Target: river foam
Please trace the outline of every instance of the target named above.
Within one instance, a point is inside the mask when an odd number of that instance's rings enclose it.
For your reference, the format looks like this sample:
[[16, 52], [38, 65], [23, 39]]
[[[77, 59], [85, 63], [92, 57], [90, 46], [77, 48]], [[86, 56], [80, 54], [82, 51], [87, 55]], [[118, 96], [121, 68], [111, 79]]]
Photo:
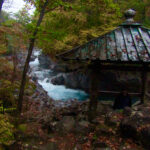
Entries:
[[33, 53], [34, 61], [31, 61], [30, 64], [30, 75], [37, 78], [38, 82], [48, 94], [52, 99], [57, 100], [70, 100], [74, 99], [81, 100], [86, 100], [88, 98], [88, 94], [81, 90], [71, 89], [67, 88], [63, 85], [55, 85], [51, 83], [51, 78], [53, 77], [53, 73], [52, 70], [48, 69], [42, 68], [42, 66], [40, 66], [39, 57], [41, 53], [41, 51], [34, 51]]

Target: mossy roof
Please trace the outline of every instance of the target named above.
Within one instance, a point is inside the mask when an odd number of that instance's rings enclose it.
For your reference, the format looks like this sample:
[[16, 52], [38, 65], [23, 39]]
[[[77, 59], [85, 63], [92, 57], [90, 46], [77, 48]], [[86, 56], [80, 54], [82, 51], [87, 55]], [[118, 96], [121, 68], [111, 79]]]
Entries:
[[[127, 22], [124, 23], [119, 26], [114, 30], [109, 32], [90, 41], [83, 45], [76, 47], [71, 50], [65, 52], [58, 55], [59, 58], [67, 60], [98, 60], [102, 62], [118, 62], [116, 61], [123, 62], [135, 62], [133, 63], [140, 62], [144, 62], [149, 63], [150, 61], [150, 29], [144, 28], [141, 24], [132, 22], [132, 14], [131, 14], [127, 16]], [[131, 9], [126, 13], [130, 13], [129, 11], [131, 11], [131, 13], [134, 13]]]

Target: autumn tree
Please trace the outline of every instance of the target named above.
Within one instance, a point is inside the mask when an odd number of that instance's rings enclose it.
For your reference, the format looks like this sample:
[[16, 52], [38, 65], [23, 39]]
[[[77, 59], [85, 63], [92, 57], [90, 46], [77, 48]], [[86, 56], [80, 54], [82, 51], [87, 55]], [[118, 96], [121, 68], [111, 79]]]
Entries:
[[0, 0], [0, 24], [2, 22], [3, 18], [2, 12], [3, 4], [6, 3], [7, 3], [7, 7], [10, 7], [11, 5], [12, 0]]
[[20, 112], [22, 111], [22, 107], [24, 92], [26, 81], [26, 76], [29, 66], [29, 64], [32, 53], [34, 46], [34, 42], [35, 44], [36, 37], [38, 30], [38, 28], [40, 25], [44, 16], [46, 8], [48, 4], [48, 0], [46, 0], [43, 5], [41, 10], [40, 13], [37, 23], [32, 36], [29, 41], [29, 44], [28, 53], [24, 67], [23, 73], [22, 76], [21, 84], [20, 89], [18, 103], [18, 111]]
[[26, 75], [28, 71], [29, 65], [30, 60], [34, 46], [36, 38], [36, 36], [38, 32], [40, 25], [42, 22], [44, 16], [46, 12], [48, 12], [54, 9], [59, 6], [59, 4], [62, 2], [59, 0], [42, 0], [38, 1], [40, 0], [35, 1], [29, 0], [29, 2], [35, 5], [37, 10], [40, 12], [37, 23], [36, 24], [34, 28], [33, 34], [32, 35], [30, 39], [29, 40], [29, 44], [28, 53], [24, 67], [22, 75], [22, 78], [20, 88], [18, 103], [18, 110], [21, 114], [23, 101], [24, 92], [26, 81]]

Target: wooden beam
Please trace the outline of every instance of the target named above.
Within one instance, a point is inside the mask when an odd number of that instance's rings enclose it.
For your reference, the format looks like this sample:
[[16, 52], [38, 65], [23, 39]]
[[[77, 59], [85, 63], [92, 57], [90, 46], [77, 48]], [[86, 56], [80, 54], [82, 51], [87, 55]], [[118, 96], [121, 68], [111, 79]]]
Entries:
[[145, 62], [141, 60], [142, 61], [130, 61], [132, 60], [128, 61], [114, 60], [107, 59], [105, 60], [99, 60], [98, 58], [96, 59], [91, 59], [87, 58], [83, 59], [77, 58], [62, 57], [60, 58], [64, 61], [70, 61], [68, 60], [74, 61], [78, 61], [78, 63], [81, 63], [82, 62], [86, 64], [87, 63], [90, 61], [93, 63], [98, 62], [99, 64], [104, 63], [106, 64], [109, 63], [112, 65], [122, 65], [120, 64], [127, 65], [134, 65], [132, 64], [138, 65], [147, 64], [145, 65], [150, 65], [150, 62], [148, 61]]
[[146, 70], [147, 66], [143, 66], [143, 68], [141, 74], [141, 84], [142, 82], [141, 91], [141, 103], [143, 104], [145, 99], [146, 91], [146, 87], [147, 83], [146, 85], [147, 81], [147, 71]]
[[[117, 95], [121, 92], [119, 91], [99, 91], [100, 94], [106, 94]], [[127, 93], [132, 96], [141, 96], [141, 93], [137, 93], [133, 92], [129, 93], [131, 92]]]
[[[109, 70], [122, 71], [135, 72], [135, 71], [140, 72], [141, 72], [142, 69], [143, 71], [143, 65], [114, 65], [106, 64], [108, 65], [100, 64], [99, 66], [97, 65], [93, 65], [93, 69], [94, 68], [98, 70], [100, 69], [101, 70]], [[150, 71], [150, 68], [148, 67], [146, 67], [145, 70], [145, 71], [149, 72], [147, 71]]]
[[99, 71], [98, 71], [91, 69], [90, 72], [90, 95], [89, 110], [89, 121], [91, 121], [95, 118], [97, 111], [98, 98], [99, 94], [98, 90], [99, 88], [99, 80], [100, 82], [99, 77]]

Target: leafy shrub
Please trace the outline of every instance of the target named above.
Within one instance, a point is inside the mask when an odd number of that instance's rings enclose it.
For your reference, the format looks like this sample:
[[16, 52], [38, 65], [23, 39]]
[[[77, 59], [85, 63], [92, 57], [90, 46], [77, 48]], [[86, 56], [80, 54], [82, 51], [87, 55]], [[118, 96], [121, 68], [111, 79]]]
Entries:
[[14, 105], [15, 105], [15, 99], [13, 93], [14, 95], [14, 85], [12, 85], [12, 83], [10, 81], [6, 80], [0, 80], [1, 85], [0, 88], [0, 100], [4, 102], [3, 103], [4, 107], [8, 107]]
[[8, 116], [0, 114], [0, 144], [9, 145], [11, 145], [14, 141], [14, 137], [13, 130], [14, 132], [14, 127], [9, 121]]

